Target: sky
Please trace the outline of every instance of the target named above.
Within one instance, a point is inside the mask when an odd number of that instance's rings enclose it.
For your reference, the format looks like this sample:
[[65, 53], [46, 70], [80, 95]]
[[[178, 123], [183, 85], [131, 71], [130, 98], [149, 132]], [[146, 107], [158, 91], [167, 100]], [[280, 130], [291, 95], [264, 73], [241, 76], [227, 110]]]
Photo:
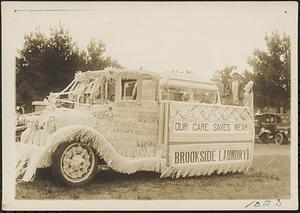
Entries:
[[32, 31], [37, 28], [48, 35], [50, 27], [58, 27], [60, 22], [70, 33], [73, 39], [81, 49], [85, 48], [91, 38], [102, 40], [106, 46], [106, 55], [116, 59], [126, 68], [135, 69], [142, 67], [146, 70], [157, 72], [172, 70], [189, 70], [204, 78], [209, 79], [217, 69], [221, 69], [228, 65], [236, 65], [238, 72], [251, 69], [247, 63], [247, 59], [253, 52], [255, 48], [265, 49], [264, 36], [274, 31], [292, 36], [295, 30], [295, 10], [291, 5], [282, 3], [260, 3], [256, 2], [242, 3], [178, 3], [148, 3], [144, 2], [138, 3], [124, 3], [116, 2], [112, 3], [73, 3], [65, 4], [51, 3], [50, 6], [33, 4], [18, 7], [14, 19], [14, 31], [17, 49], [23, 48], [24, 34]]

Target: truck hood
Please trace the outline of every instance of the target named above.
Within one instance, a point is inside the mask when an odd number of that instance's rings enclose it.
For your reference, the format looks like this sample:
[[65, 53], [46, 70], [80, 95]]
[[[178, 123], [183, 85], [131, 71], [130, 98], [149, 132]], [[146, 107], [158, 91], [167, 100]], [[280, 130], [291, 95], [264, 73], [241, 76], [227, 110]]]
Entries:
[[72, 125], [83, 125], [87, 126], [94, 127], [96, 123], [96, 118], [93, 116], [87, 111], [79, 110], [75, 109], [57, 108], [56, 109], [52, 109], [44, 110], [41, 114], [40, 116], [35, 116], [30, 119], [28, 123], [28, 127], [32, 129], [36, 129], [37, 130], [42, 129], [46, 130], [50, 133], [51, 133], [65, 126]]

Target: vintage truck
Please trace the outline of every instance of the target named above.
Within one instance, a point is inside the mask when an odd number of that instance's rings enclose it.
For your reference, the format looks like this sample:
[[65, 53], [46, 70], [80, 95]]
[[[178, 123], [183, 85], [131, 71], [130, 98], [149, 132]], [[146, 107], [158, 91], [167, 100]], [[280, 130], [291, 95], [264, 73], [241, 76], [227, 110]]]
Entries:
[[118, 172], [130, 174], [139, 171], [152, 171], [160, 173], [162, 177], [181, 177], [207, 175], [214, 173], [241, 172], [245, 171], [250, 167], [253, 158], [254, 132], [253, 106], [230, 106], [221, 104], [218, 88], [214, 83], [202, 80], [192, 74], [174, 73], [159, 74], [146, 71], [108, 68], [100, 71], [91, 71], [76, 73], [74, 80], [60, 93], [50, 93], [46, 109], [38, 116], [33, 116], [28, 120], [27, 129], [21, 134], [21, 142], [16, 144], [17, 153], [16, 176], [18, 182], [32, 181], [38, 168], [51, 167], [54, 177], [64, 184], [73, 186], [85, 184], [93, 178], [99, 166], [104, 164], [108, 167]]

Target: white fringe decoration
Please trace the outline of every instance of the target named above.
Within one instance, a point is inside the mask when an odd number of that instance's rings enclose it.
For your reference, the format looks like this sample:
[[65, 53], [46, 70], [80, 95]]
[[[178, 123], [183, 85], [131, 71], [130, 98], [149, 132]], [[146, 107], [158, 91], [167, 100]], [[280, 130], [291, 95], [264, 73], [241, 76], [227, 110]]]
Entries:
[[45, 146], [43, 147], [31, 146], [27, 144], [23, 144], [19, 143], [20, 147], [19, 148], [23, 151], [18, 156], [16, 172], [17, 172], [17, 179], [21, 182], [33, 181], [37, 168], [47, 167], [51, 165], [51, 157], [59, 145], [64, 142], [79, 141], [87, 144], [94, 148], [99, 156], [103, 157], [104, 161], [108, 164], [109, 167], [118, 172], [130, 174], [139, 171], [152, 171], [160, 173], [163, 169], [163, 165], [165, 165], [165, 160], [161, 158], [130, 158], [121, 156], [114, 148], [99, 132], [92, 128], [80, 125], [76, 125], [63, 128], [60, 129], [50, 136]]
[[51, 165], [52, 155], [60, 144], [67, 142], [78, 141], [85, 143], [94, 148], [98, 155], [103, 158], [110, 168], [118, 172], [130, 174], [139, 171], [151, 171], [161, 173], [161, 178], [166, 177], [170, 177], [174, 178], [209, 175], [215, 172], [218, 174], [232, 172], [241, 172], [247, 170], [250, 166], [251, 162], [235, 162], [224, 164], [219, 164], [215, 165], [209, 164], [189, 164], [166, 167], [166, 160], [158, 157], [148, 157], [132, 158], [123, 156], [117, 152], [115, 148], [96, 130], [90, 127], [79, 125], [75, 125], [62, 128], [58, 130], [49, 137], [45, 146], [41, 147], [35, 146], [28, 144], [17, 143], [18, 156], [16, 169], [17, 181], [20, 182], [26, 182], [31, 181], [34, 179], [37, 168], [49, 167]]
[[250, 162], [234, 162], [236, 163], [220, 164], [215, 165], [207, 164], [196, 164], [171, 166], [166, 168], [165, 169], [161, 174], [160, 178], [166, 177], [170, 177], [174, 178], [185, 177], [197, 176], [210, 175], [214, 172], [218, 174], [225, 174], [231, 172], [240, 172], [247, 171], [249, 168], [251, 164]]
[[21, 182], [25, 181], [25, 182], [33, 180], [35, 174], [37, 162], [38, 162], [38, 157], [37, 153], [39, 153], [40, 147], [22, 143], [16, 143], [17, 164], [16, 165], [16, 180], [17, 182]]

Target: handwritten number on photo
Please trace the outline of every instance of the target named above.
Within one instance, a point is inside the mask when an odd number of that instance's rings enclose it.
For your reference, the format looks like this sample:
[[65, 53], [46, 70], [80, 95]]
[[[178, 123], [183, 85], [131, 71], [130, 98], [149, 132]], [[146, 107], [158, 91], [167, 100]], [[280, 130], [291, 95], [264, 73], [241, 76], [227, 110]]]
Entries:
[[[272, 206], [272, 201], [270, 200], [265, 200], [263, 201], [253, 201], [246, 205], [245, 208], [247, 208], [252, 205], [254, 207], [261, 207], [261, 206], [265, 207]], [[282, 203], [281, 203], [280, 199], [277, 199], [275, 203], [276, 206], [281, 206]]]

